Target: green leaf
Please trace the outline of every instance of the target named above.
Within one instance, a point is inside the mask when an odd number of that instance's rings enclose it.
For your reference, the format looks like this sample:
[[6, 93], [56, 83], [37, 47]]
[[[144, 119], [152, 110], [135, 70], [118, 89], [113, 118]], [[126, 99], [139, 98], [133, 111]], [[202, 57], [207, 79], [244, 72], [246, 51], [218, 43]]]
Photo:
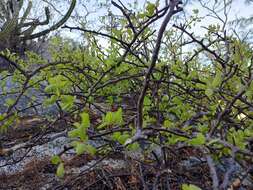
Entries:
[[68, 136], [71, 138], [75, 138], [79, 136], [79, 131], [81, 130], [77, 129], [73, 129], [75, 130], [72, 130], [68, 132]]
[[222, 73], [221, 72], [217, 72], [213, 81], [212, 82], [212, 87], [214, 87], [214, 88], [220, 85], [222, 81]]
[[183, 184], [182, 186], [182, 190], [200, 190], [202, 189], [192, 184]]
[[51, 159], [51, 163], [55, 165], [59, 164], [61, 162], [61, 158], [57, 155], [54, 155]]
[[122, 132], [114, 132], [112, 136], [112, 139], [116, 141], [118, 141], [119, 137], [120, 139], [121, 133]]
[[91, 125], [90, 124], [89, 114], [84, 112], [85, 113], [80, 114], [81, 118], [81, 126], [85, 128], [87, 128]]
[[153, 3], [149, 2], [147, 2], [147, 5], [146, 10], [148, 14], [148, 16], [152, 16], [154, 14], [156, 7], [157, 6]]
[[205, 144], [206, 140], [204, 135], [202, 133], [198, 133], [196, 137], [190, 140], [189, 143], [192, 145], [201, 145]]
[[113, 113], [111, 112], [107, 112], [105, 118], [105, 122], [108, 124], [112, 124], [113, 122]]
[[199, 83], [198, 84], [197, 82], [196, 87], [204, 90], [206, 89], [206, 85]]
[[46, 99], [45, 100], [43, 103], [45, 106], [48, 106], [53, 104], [57, 101], [58, 97], [56, 95], [52, 95], [50, 98]]
[[108, 125], [121, 125], [123, 122], [122, 112], [122, 108], [119, 109], [115, 112], [107, 112], [106, 115], [103, 120], [104, 124], [103, 122], [99, 127], [99, 129], [100, 129]]
[[149, 97], [145, 96], [144, 99], [144, 103], [143, 101], [144, 106], [150, 106], [152, 102], [151, 101]]
[[210, 98], [211, 98], [214, 92], [213, 93], [213, 89], [209, 88], [208, 87], [205, 91], [205, 95], [209, 97]]
[[86, 148], [85, 144], [81, 143], [77, 143], [75, 149], [75, 150], [78, 156], [79, 155], [80, 155], [84, 153], [85, 152], [85, 148]]
[[89, 154], [94, 155], [95, 155], [96, 151], [96, 148], [89, 144], [86, 144], [85, 147], [86, 150]]
[[0, 114], [0, 121], [1, 121], [6, 117], [6, 113], [2, 114]]
[[134, 151], [138, 150], [140, 146], [139, 143], [135, 142], [136, 143], [130, 144], [127, 146], [128, 150]]
[[107, 123], [105, 122], [101, 123], [97, 128], [98, 129], [102, 129], [106, 127], [107, 125]]
[[59, 96], [61, 92], [65, 90], [66, 89], [68, 89], [70, 85], [69, 81], [63, 76], [62, 75], [58, 75], [53, 77], [52, 77], [48, 79], [49, 84], [45, 89], [44, 88], [45, 92], [50, 93], [56, 93], [57, 96]]
[[79, 130], [79, 138], [84, 142], [88, 140], [88, 137], [85, 129], [81, 128]]
[[165, 120], [163, 125], [164, 125], [165, 128], [168, 128], [172, 126], [172, 122], [169, 120]]
[[64, 164], [62, 163], [61, 162], [57, 168], [56, 175], [61, 178], [64, 177], [65, 170], [64, 169]]
[[123, 122], [122, 112], [122, 108], [119, 108], [115, 113], [114, 111], [114, 116], [115, 124], [121, 125]]
[[61, 106], [63, 110], [68, 110], [70, 109], [74, 106], [75, 98], [76, 100], [75, 96], [66, 95], [62, 95], [61, 98]]
[[208, 146], [216, 143], [219, 142], [219, 139], [213, 139], [207, 143]]
[[162, 102], [166, 102], [169, 101], [169, 96], [168, 95], [164, 95], [162, 98]]
[[108, 104], [113, 105], [114, 101], [114, 100], [113, 96], [109, 96], [106, 101]]
[[57, 86], [53, 85], [49, 85], [43, 90], [47, 93], [50, 93], [54, 92], [57, 88]]
[[87, 113], [83, 112], [85, 113], [80, 114], [81, 120], [81, 124], [76, 122], [75, 124], [74, 122], [74, 126], [77, 128], [73, 130], [68, 133], [68, 136], [72, 138], [76, 138], [79, 137], [81, 141], [85, 142], [86, 141], [88, 140], [87, 131], [87, 129], [90, 125], [90, 121], [88, 113]]
[[6, 105], [9, 106], [13, 105], [15, 101], [15, 99], [8, 98], [6, 101]]
[[125, 144], [126, 140], [129, 138], [129, 134], [125, 133], [126, 134], [121, 134], [119, 138], [118, 137], [118, 142], [121, 144]]

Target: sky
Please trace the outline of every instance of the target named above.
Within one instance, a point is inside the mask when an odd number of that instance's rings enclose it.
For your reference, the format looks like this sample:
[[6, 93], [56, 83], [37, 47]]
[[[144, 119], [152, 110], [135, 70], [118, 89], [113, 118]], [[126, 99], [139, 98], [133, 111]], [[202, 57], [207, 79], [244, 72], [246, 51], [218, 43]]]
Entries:
[[[188, 4], [184, 7], [184, 12], [185, 10], [186, 14], [191, 15], [193, 9], [198, 9], [199, 11], [199, 15], [204, 17], [203, 21], [197, 26], [194, 28], [194, 32], [197, 34], [201, 35], [203, 29], [199, 26], [202, 25], [207, 26], [211, 24], [214, 24], [219, 23], [217, 19], [214, 19], [208, 16], [208, 11], [202, 7], [201, 6], [199, 2], [198, 4], [198, 0], [195, 0], [194, 3]], [[253, 16], [253, 1], [251, 4], [247, 4], [242, 0], [234, 0], [232, 4], [231, 8], [229, 12], [228, 17], [230, 21], [241, 17], [248, 17]], [[107, 9], [95, 9], [94, 6], [94, 2], [96, 1], [88, 0], [91, 3], [87, 3], [87, 0], [79, 0], [79, 3], [83, 3], [87, 8], [88, 10], [93, 12], [87, 19], [91, 21], [88, 29], [95, 29], [99, 27], [98, 17], [107, 13]], [[71, 38], [78, 39], [80, 36], [80, 32], [70, 32], [66, 30], [65, 29], [62, 33], [63, 35]], [[121, 2], [128, 6], [127, 7], [131, 6], [136, 1], [134, 0], [121, 0]], [[145, 6], [145, 2], [147, 2], [147, 0], [138, 0], [138, 7], [143, 10]], [[78, 6], [76, 9], [77, 12], [85, 14], [85, 10], [82, 6]], [[120, 11], [115, 8], [116, 7], [111, 6], [110, 10], [115, 14], [120, 14]], [[68, 25], [76, 26], [77, 23], [74, 23], [70, 21], [69, 20]], [[102, 43], [107, 43], [106, 40], [100, 40], [104, 47], [105, 46], [107, 45]], [[204, 1], [211, 3], [208, 5], [212, 5], [212, 3], [216, 0], [212, 0], [208, 1], [206, 0]], [[149, 0], [149, 2], [156, 2], [156, 0]], [[221, 11], [220, 15], [221, 17], [225, 17], [224, 16]], [[229, 1], [227, 0], [217, 0], [220, 1]], [[165, 2], [162, 0], [160, 0], [160, 2]], [[158, 25], [160, 24], [161, 20], [160, 22], [159, 20]], [[104, 0], [99, 0], [102, 1], [106, 1]]]

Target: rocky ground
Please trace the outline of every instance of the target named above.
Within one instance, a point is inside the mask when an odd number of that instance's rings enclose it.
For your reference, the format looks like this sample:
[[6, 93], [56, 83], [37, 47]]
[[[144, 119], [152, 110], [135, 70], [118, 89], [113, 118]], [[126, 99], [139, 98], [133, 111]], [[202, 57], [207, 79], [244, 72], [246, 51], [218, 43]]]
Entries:
[[[142, 189], [144, 179], [147, 189], [166, 189], [166, 184], [169, 183], [171, 189], [180, 189], [180, 185], [184, 183], [191, 183], [211, 189], [211, 181], [208, 167], [205, 161], [197, 151], [190, 148], [185, 148], [179, 149], [175, 152], [171, 152], [167, 170], [162, 170], [153, 162], [151, 158], [139, 151], [135, 152], [124, 151], [121, 153], [117, 152], [113, 152], [104, 157], [102, 156], [92, 156], [85, 154], [80, 156], [76, 156], [73, 151], [69, 151], [64, 157], [65, 171], [65, 176], [62, 180], [55, 176], [56, 167], [50, 163], [51, 156], [59, 153], [67, 147], [70, 141], [66, 134], [67, 128], [67, 123], [61, 122], [55, 123], [51, 130], [44, 131], [44, 127], [47, 123], [46, 119], [38, 116], [29, 116], [22, 119], [16, 124], [15, 128], [11, 128], [7, 133], [1, 135], [1, 139], [2, 145], [0, 157], [0, 189], [19, 189], [23, 190], [30, 189], [39, 189], [43, 190], [50, 189]], [[253, 189], [253, 180], [251, 175], [244, 176], [245, 172], [239, 164], [235, 162], [235, 167], [231, 180], [230, 178], [231, 189], [249, 190]], [[224, 163], [217, 165], [220, 175], [224, 174], [228, 168], [228, 162], [224, 157]], [[163, 177], [162, 173], [169, 173], [169, 177]], [[156, 178], [159, 172], [160, 177]]]

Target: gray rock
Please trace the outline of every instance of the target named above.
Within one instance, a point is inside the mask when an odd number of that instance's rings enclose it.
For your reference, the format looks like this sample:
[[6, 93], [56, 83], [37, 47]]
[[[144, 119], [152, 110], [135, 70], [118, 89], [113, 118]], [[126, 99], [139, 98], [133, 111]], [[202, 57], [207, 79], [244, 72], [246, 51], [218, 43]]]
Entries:
[[53, 140], [41, 145], [34, 146], [25, 157], [22, 161], [18, 162], [15, 164], [11, 164], [14, 160], [18, 160], [20, 159], [26, 154], [27, 150], [26, 148], [21, 148], [25, 146], [25, 144], [19, 144], [15, 147], [11, 148], [15, 150], [13, 154], [9, 156], [0, 157], [0, 174], [12, 174], [19, 171], [23, 170], [25, 165], [33, 160], [39, 160], [45, 158], [50, 157], [57, 154], [61, 151], [63, 150], [64, 146], [68, 146], [70, 144], [71, 140], [71, 139], [65, 136], [61, 136], [65, 133], [52, 134], [47, 136], [48, 139], [53, 139]]
[[[57, 115], [58, 113], [58, 109], [56, 105], [54, 105], [47, 107], [44, 106], [43, 103], [46, 98], [46, 96], [42, 89], [39, 89], [31, 88], [26, 90], [24, 94], [19, 100], [16, 106], [15, 105], [15, 110], [25, 110], [21, 112], [24, 115], [30, 115], [28, 114], [35, 115], [33, 114], [42, 115]], [[14, 93], [11, 92], [15, 92], [19, 91], [20, 92], [22, 89], [22, 85], [16, 82], [13, 82], [13, 77], [11, 76], [4, 79], [5, 81], [5, 85], [1, 87], [0, 88], [0, 114], [2, 114], [6, 112], [8, 107], [5, 102], [9, 99], [17, 100], [16, 99], [19, 95], [19, 93], [12, 94]], [[2, 78], [1, 74], [0, 72], [0, 78]], [[33, 106], [31, 108], [31, 105], [35, 105]]]

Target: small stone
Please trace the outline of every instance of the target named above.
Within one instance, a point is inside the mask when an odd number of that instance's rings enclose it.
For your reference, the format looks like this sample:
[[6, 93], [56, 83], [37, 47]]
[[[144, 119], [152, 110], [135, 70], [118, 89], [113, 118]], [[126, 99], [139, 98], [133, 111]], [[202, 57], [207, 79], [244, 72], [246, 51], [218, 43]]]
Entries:
[[232, 186], [234, 188], [239, 188], [241, 185], [241, 180], [238, 178], [237, 178], [233, 181]]

